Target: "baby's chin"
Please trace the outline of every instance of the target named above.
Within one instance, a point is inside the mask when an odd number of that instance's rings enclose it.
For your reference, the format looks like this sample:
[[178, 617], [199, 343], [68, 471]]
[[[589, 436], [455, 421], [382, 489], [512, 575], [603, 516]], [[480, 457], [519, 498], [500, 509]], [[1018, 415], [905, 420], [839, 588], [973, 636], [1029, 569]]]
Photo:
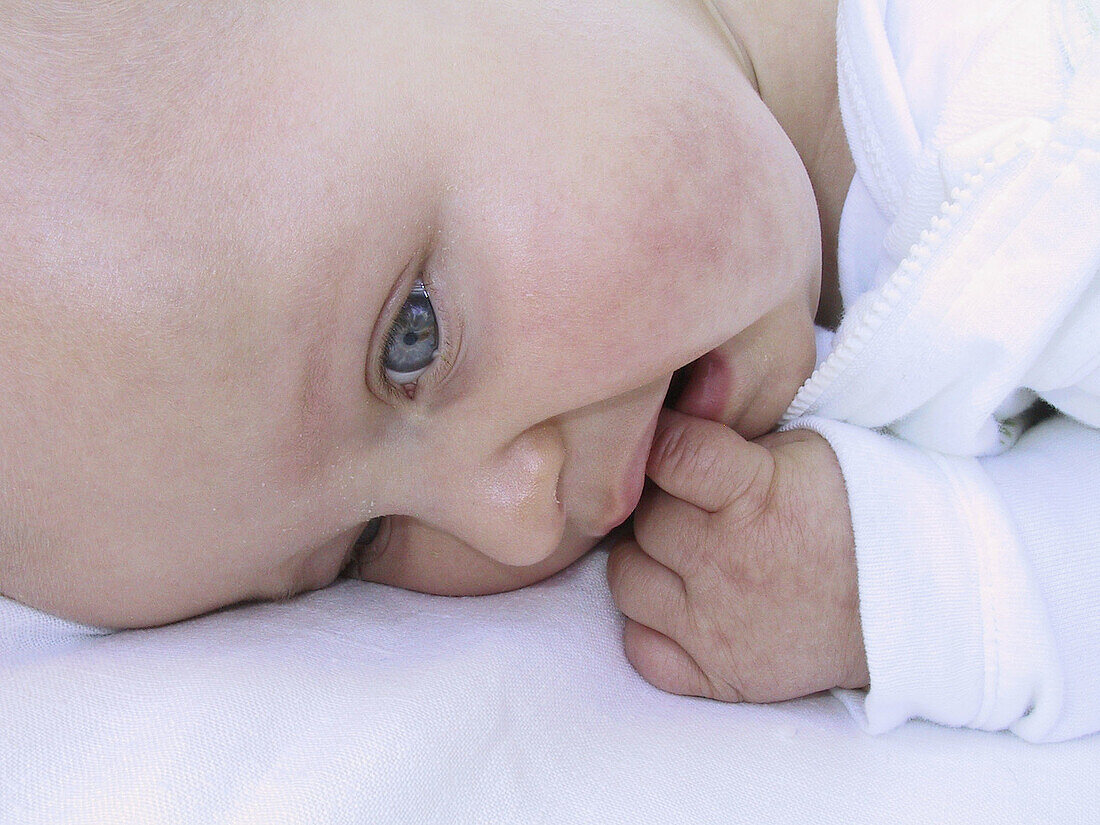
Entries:
[[567, 536], [551, 555], [531, 565], [521, 566], [506, 565], [480, 553], [468, 552], [458, 553], [415, 554], [407, 556], [399, 563], [374, 565], [361, 576], [352, 577], [434, 595], [453, 596], [481, 596], [517, 590], [550, 578], [571, 565], [595, 546], [601, 538], [573, 534]]
[[493, 562], [494, 572], [486, 577], [476, 592], [464, 593], [459, 595], [484, 595], [515, 590], [532, 585], [552, 577], [569, 567], [597, 545], [602, 537], [574, 536], [565, 539], [555, 552], [548, 557], [532, 565], [516, 567]]
[[569, 567], [595, 547], [597, 542], [595, 539], [589, 539], [585, 545], [559, 549], [552, 556], [534, 565], [522, 567], [504, 567], [500, 578], [496, 583], [480, 593], [469, 595], [479, 595], [512, 591], [536, 584], [547, 579], [551, 578]]

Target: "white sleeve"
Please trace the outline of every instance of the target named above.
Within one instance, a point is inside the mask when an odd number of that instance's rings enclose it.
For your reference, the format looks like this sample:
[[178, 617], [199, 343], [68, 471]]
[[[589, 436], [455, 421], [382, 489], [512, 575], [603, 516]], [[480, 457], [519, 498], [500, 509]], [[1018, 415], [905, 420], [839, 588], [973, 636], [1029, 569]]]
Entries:
[[873, 733], [886, 731], [914, 717], [947, 725], [1011, 731], [1030, 741], [1056, 741], [1100, 731], [1100, 505], [1100, 432], [1060, 415], [1035, 425], [1005, 454], [979, 459], [938, 454], [879, 431], [809, 416], [787, 426], [813, 429], [825, 437], [836, 452], [847, 486], [856, 543], [862, 623], [870, 673], [870, 691], [845, 698]]

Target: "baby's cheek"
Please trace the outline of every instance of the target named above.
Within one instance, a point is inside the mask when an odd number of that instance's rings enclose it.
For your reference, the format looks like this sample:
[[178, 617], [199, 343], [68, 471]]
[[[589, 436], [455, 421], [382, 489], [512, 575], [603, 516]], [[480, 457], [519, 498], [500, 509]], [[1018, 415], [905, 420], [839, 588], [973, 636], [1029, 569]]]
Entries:
[[395, 516], [384, 529], [389, 533], [381, 550], [353, 572], [353, 577], [425, 593], [454, 596], [481, 595], [510, 591], [537, 583], [568, 567], [594, 545], [595, 539], [568, 535], [553, 554], [534, 565], [517, 567], [501, 564], [459, 540], [412, 519]]

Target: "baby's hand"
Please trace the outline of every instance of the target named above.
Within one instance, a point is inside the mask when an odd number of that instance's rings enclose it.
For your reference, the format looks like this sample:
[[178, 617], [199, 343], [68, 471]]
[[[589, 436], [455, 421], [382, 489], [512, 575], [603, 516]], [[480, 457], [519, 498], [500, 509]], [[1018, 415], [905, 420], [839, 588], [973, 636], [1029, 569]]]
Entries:
[[627, 618], [624, 640], [627, 658], [647, 681], [669, 692], [733, 701], [770, 702], [801, 696], [831, 687], [866, 687], [868, 676], [859, 617], [855, 555], [846, 492], [839, 467], [828, 442], [810, 430], [771, 434], [751, 443], [721, 424], [666, 410], [661, 415], [647, 469], [652, 482], [634, 515], [634, 538], [621, 541], [610, 554], [608, 574], [612, 595]]

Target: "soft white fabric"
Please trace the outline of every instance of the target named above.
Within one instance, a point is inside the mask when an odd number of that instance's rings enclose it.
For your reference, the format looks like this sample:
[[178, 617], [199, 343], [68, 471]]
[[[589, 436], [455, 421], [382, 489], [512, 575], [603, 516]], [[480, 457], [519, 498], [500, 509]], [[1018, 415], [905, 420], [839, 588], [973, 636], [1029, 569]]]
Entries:
[[622, 656], [621, 623], [604, 581], [606, 553], [596, 552], [554, 579], [515, 593], [468, 599], [433, 597], [351, 581], [288, 602], [239, 607], [168, 627], [98, 636], [38, 614], [40, 633], [22, 633], [22, 649], [0, 651], [0, 822], [24, 825], [178, 825], [313, 823], [625, 823], [768, 823], [994, 825], [1091, 822], [1100, 808], [1100, 736], [1038, 747], [1016, 737], [914, 723], [878, 738], [865, 735], [837, 699], [827, 694], [773, 706], [737, 706], [667, 695], [642, 682]]
[[[845, 314], [826, 356], [787, 412], [788, 425], [814, 428], [829, 440], [840, 461], [849, 495], [859, 568], [861, 612], [872, 682], [862, 712], [871, 731], [883, 731], [914, 717], [979, 728], [1010, 729], [1031, 740], [1061, 739], [1100, 730], [1100, 511], [1094, 493], [1100, 485], [1100, 373], [1100, 45], [1095, 8], [1074, 0], [842, 0], [838, 25], [838, 63], [842, 113], [857, 169], [842, 218], [839, 259]], [[1021, 437], [1037, 396], [1078, 420], [1055, 417]]]

